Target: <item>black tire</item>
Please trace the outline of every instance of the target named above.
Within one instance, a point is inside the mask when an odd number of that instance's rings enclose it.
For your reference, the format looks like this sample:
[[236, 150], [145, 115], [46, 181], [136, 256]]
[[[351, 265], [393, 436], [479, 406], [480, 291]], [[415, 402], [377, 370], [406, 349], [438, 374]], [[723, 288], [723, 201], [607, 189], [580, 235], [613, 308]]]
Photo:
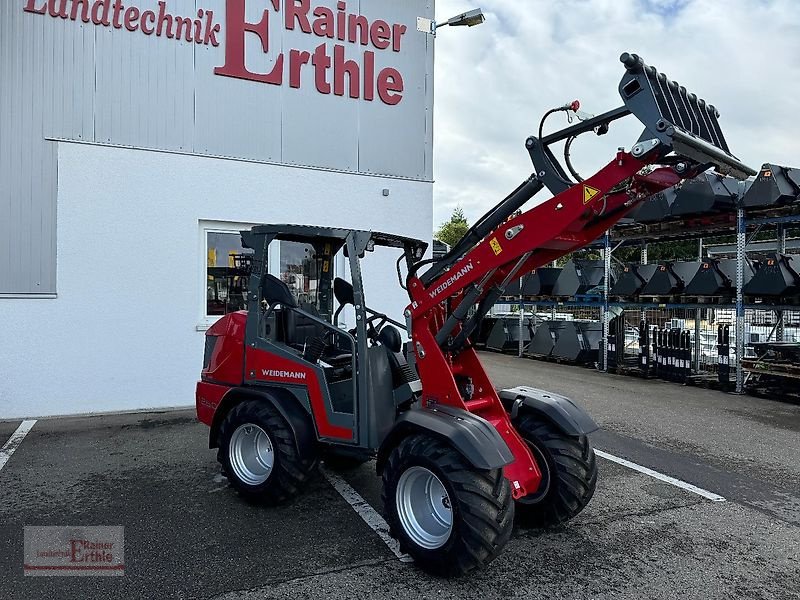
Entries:
[[[217, 458], [231, 486], [247, 500], [272, 505], [284, 504], [297, 495], [316, 467], [316, 460], [304, 460], [298, 455], [293, 432], [280, 415], [269, 403], [262, 401], [245, 401], [234, 407], [221, 423], [219, 431], [219, 448]], [[230, 442], [235, 431], [240, 427], [248, 424], [258, 426], [266, 433], [272, 445], [274, 456], [272, 469], [264, 482], [257, 485], [252, 485], [239, 478], [231, 464]]]
[[[449, 577], [462, 575], [484, 567], [498, 555], [511, 537], [514, 519], [514, 504], [509, 483], [503, 475], [502, 469], [488, 470], [477, 470], [458, 452], [443, 441], [426, 435], [414, 435], [403, 440], [391, 453], [384, 468], [382, 499], [391, 535], [400, 541], [401, 549], [412, 557], [420, 568], [432, 574]], [[403, 473], [415, 466], [422, 467], [435, 475], [443, 485], [447, 493], [452, 514], [452, 528], [449, 536], [441, 547], [428, 549], [414, 541], [404, 529], [398, 512], [397, 487]]]
[[542, 481], [538, 490], [517, 500], [516, 513], [519, 524], [525, 527], [553, 527], [568, 521], [582, 511], [594, 495], [598, 475], [595, 454], [587, 435], [568, 436], [552, 423], [531, 413], [524, 413], [513, 424], [531, 449], [542, 472]]

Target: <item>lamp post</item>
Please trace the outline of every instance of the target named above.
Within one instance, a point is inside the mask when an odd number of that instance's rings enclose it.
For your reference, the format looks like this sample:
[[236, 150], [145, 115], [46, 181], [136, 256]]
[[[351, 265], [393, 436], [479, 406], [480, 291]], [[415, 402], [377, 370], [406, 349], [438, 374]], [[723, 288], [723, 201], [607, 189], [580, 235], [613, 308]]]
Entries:
[[485, 16], [480, 8], [477, 8], [457, 15], [451, 18], [446, 21], [440, 22], [422, 17], [418, 17], [417, 22], [417, 30], [435, 36], [438, 28], [445, 26], [466, 26], [471, 27], [482, 24], [485, 20]]

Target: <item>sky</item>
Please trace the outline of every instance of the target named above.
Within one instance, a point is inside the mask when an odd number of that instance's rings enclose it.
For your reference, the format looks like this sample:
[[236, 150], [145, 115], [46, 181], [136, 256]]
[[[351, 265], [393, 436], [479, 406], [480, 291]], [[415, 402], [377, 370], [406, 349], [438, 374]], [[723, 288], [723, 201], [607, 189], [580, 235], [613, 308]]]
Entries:
[[[488, 20], [478, 27], [441, 28], [436, 38], [434, 149], [434, 228], [450, 217], [454, 207], [461, 206], [471, 224], [530, 175], [533, 168], [523, 143], [535, 131], [545, 110], [579, 98], [584, 111], [597, 114], [622, 105], [617, 88], [624, 70], [618, 59], [622, 52], [634, 52], [679, 83], [716, 106], [721, 113], [720, 124], [733, 154], [756, 169], [766, 162], [800, 167], [800, 1], [790, 0], [436, 0], [436, 16], [441, 21], [477, 6], [482, 8]], [[638, 120], [631, 116], [612, 124], [610, 133], [602, 137], [586, 134], [572, 145], [572, 158], [578, 172], [586, 178], [609, 162], [620, 145], [629, 150], [643, 129]], [[546, 132], [568, 126], [564, 112], [548, 118]], [[544, 200], [550, 195], [542, 191], [532, 202]]]

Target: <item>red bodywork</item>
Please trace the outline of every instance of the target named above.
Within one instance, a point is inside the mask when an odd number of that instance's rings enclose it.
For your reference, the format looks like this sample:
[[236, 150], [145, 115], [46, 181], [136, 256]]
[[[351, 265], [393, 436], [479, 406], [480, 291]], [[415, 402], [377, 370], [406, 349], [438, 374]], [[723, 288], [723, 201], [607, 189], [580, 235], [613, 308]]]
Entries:
[[225, 395], [232, 387], [242, 385], [244, 378], [244, 345], [247, 311], [238, 311], [225, 316], [216, 322], [206, 333], [207, 345], [213, 337], [213, 349], [201, 373], [201, 379], [196, 386], [196, 408], [199, 421], [211, 426], [214, 414]]
[[[488, 236], [436, 280], [425, 286], [419, 278], [410, 279], [412, 337], [425, 405], [443, 404], [470, 411], [491, 423], [507, 443], [516, 460], [503, 469], [516, 499], [537, 490], [541, 479], [539, 468], [527, 445], [512, 426], [510, 419], [474, 350], [469, 347], [455, 354], [443, 351], [435, 338], [447, 319], [445, 301], [450, 300], [451, 309], [457, 305], [465, 288], [497, 270], [491, 279], [483, 285], [484, 290], [505, 279], [524, 255], [533, 252], [517, 272], [521, 274], [543, 266], [568, 253], [591, 244], [630, 210], [637, 201], [678, 183], [681, 178], [671, 169], [661, 167], [646, 175], [637, 175], [647, 165], [628, 153], [619, 152], [616, 158], [594, 176], [551, 199], [509, 220]], [[474, 393], [470, 400], [464, 400], [456, 382], [457, 375], [472, 378]], [[504, 233], [518, 226], [523, 228], [509, 240]], [[630, 184], [617, 191], [618, 186], [630, 179]]]

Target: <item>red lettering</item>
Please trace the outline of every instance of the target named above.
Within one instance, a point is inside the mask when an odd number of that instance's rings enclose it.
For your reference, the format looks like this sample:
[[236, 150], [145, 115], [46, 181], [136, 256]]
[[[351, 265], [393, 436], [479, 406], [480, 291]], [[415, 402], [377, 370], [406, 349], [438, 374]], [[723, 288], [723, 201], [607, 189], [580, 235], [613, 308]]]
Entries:
[[349, 97], [356, 99], [360, 97], [360, 69], [358, 63], [352, 60], [345, 60], [345, 47], [338, 44], [334, 46], [334, 95], [343, 96], [345, 92], [344, 87], [344, 77], [346, 73], [349, 77]]
[[39, 9], [35, 8], [35, 4], [36, 0], [28, 0], [23, 10], [26, 12], [38, 14], [44, 14], [47, 10], [47, 1]]
[[[154, 28], [156, 20], [156, 16], [154, 12], [150, 10], [142, 12], [141, 23], [140, 28], [143, 33], [147, 35], [151, 35], [155, 30]], [[147, 24], [149, 21], [149, 25]]]
[[316, 18], [313, 24], [313, 31], [316, 36], [323, 37], [334, 38], [334, 16], [332, 11], [325, 7], [316, 7], [313, 13]]
[[401, 39], [403, 35], [407, 32], [407, 26], [402, 24], [393, 24], [393, 33], [392, 40], [393, 38], [392, 48], [394, 52], [400, 52], [401, 48]]
[[199, 9], [197, 13], [198, 18], [194, 22], [194, 40], [196, 44], [201, 44], [203, 39], [202, 33], [202, 29], [203, 25], [202, 20], [204, 13], [203, 9]]
[[379, 73], [377, 83], [378, 93], [382, 101], [388, 105], [393, 106], [399, 103], [403, 98], [402, 94], [404, 86], [402, 76], [395, 68], [385, 68]]
[[[110, 4], [109, 0], [96, 0], [91, 10], [92, 22], [96, 25], [103, 25], [107, 27], [110, 25], [109, 16], [110, 8]], [[99, 9], [102, 9], [102, 13]]]
[[304, 33], [312, 33], [312, 29], [309, 22], [308, 13], [310, 9], [310, 0], [287, 0], [285, 8], [286, 12], [285, 17], [285, 27], [289, 30], [295, 30], [295, 19]]
[[208, 45], [210, 42], [213, 47], [218, 47], [219, 45], [216, 35], [220, 32], [221, 28], [219, 24], [213, 24], [213, 11], [207, 10], [205, 12], [207, 20], [205, 34], [203, 40], [203, 44]]
[[226, 11], [226, 28], [225, 65], [214, 69], [214, 74], [278, 85], [282, 84], [284, 55], [281, 53], [276, 60], [275, 66], [270, 73], [264, 74], [253, 73], [245, 67], [245, 34], [250, 33], [256, 34], [261, 42], [262, 49], [265, 55], [268, 51], [269, 31], [269, 10], [264, 10], [262, 19], [256, 24], [245, 21], [245, 0], [227, 0]]
[[364, 51], [364, 99], [367, 101], [374, 101], [374, 86], [375, 64], [375, 53], [371, 51]]
[[90, 21], [89, 12], [89, 0], [73, 0], [73, 2], [70, 15], [70, 19], [74, 21], [77, 19], [78, 12], [78, 8], [81, 7], [81, 19], [84, 23], [88, 23]]
[[175, 16], [175, 39], [180, 40], [184, 31], [185, 31], [185, 41], [190, 42], [192, 41], [192, 29], [193, 23], [190, 18]]
[[327, 69], [331, 66], [331, 61], [326, 52], [326, 45], [323, 43], [316, 48], [312, 58], [312, 63], [315, 68], [315, 82], [317, 90], [323, 94], [330, 94], [331, 90], [331, 86], [327, 81]]
[[348, 29], [348, 41], [351, 43], [356, 43], [360, 38], [360, 43], [363, 45], [368, 45], [369, 41], [369, 23], [367, 18], [361, 15], [351, 15], [349, 16]]
[[115, 0], [113, 7], [113, 21], [112, 23], [114, 28], [119, 29], [122, 27], [121, 17], [122, 11], [124, 7], [121, 0]]
[[382, 50], [388, 48], [390, 44], [391, 33], [391, 29], [388, 23], [385, 21], [379, 19], [374, 21], [370, 29], [370, 33], [372, 44], [377, 48]]
[[165, 23], [167, 23], [166, 28], [166, 36], [170, 39], [174, 37], [172, 31], [173, 21], [173, 17], [166, 12], [166, 3], [160, 0], [159, 4], [158, 23], [156, 32], [156, 36], [160, 37], [164, 28]]
[[138, 20], [140, 16], [140, 10], [136, 7], [129, 7], [126, 11], [124, 17], [125, 28], [130, 32], [134, 32], [138, 30], [139, 26]]
[[[48, 4], [49, 12], [50, 17], [60, 17], [64, 19], [68, 19], [67, 4], [67, 0], [49, 0]], [[60, 8], [56, 8], [58, 4]]]
[[337, 4], [337, 8], [338, 12], [337, 17], [337, 38], [341, 41], [345, 41], [346, 37], [347, 30], [346, 3], [340, 0]]
[[308, 63], [311, 58], [311, 54], [309, 52], [296, 50], [290, 50], [290, 87], [298, 89], [301, 87], [301, 75], [302, 67]]

